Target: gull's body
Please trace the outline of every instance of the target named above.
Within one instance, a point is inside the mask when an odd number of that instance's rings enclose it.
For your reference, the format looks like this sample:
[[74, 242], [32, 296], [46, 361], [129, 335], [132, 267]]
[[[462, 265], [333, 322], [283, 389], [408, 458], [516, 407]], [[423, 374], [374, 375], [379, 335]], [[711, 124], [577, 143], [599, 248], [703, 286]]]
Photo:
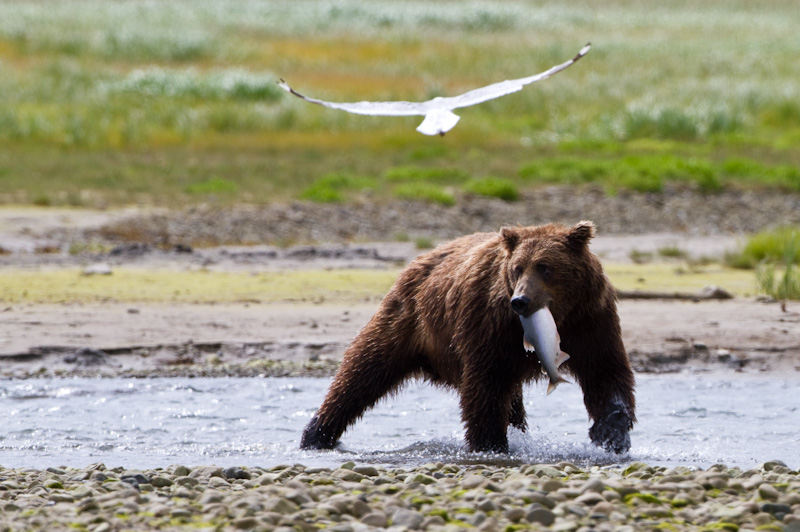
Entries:
[[590, 45], [586, 44], [575, 57], [546, 71], [532, 76], [499, 82], [452, 97], [439, 97], [423, 102], [391, 101], [387, 102], [375, 102], [365, 101], [349, 103], [330, 102], [305, 96], [297, 92], [282, 80], [279, 85], [285, 90], [309, 102], [357, 114], [391, 116], [425, 116], [424, 120], [416, 129], [421, 133], [428, 135], [443, 135], [457, 124], [460, 118], [451, 110], [477, 104], [519, 91], [526, 85], [546, 78], [569, 67], [589, 51]]

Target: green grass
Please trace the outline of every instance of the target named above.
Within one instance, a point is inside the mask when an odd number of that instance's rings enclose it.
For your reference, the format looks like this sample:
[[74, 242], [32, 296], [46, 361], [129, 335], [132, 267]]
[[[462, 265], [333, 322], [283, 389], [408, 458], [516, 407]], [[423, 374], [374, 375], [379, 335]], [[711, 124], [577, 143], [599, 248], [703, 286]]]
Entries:
[[9, 304], [26, 303], [127, 302], [176, 302], [185, 303], [240, 302], [244, 301], [269, 303], [284, 302], [318, 302], [327, 300], [345, 303], [377, 301], [387, 292], [397, 275], [397, 271], [381, 270], [345, 270], [266, 272], [255, 275], [248, 273], [226, 273], [202, 271], [185, 272], [162, 269], [142, 269], [131, 267], [120, 267], [110, 276], [82, 276], [77, 269], [49, 269], [38, 271], [27, 269], [4, 269], [0, 277], [0, 298]]
[[786, 263], [779, 269], [773, 264], [764, 263], [759, 266], [756, 271], [756, 282], [758, 291], [775, 299], [783, 301], [790, 300], [800, 300], [800, 274], [798, 274], [798, 266], [792, 263]]
[[[319, 302], [338, 303], [377, 302], [386, 294], [399, 273], [399, 269], [379, 270], [346, 269], [263, 272], [256, 275], [246, 272], [183, 271], [168, 269], [137, 268], [129, 266], [115, 268], [111, 276], [83, 276], [78, 268], [47, 268], [35, 270], [28, 268], [5, 268], [0, 271], [0, 298], [8, 304], [47, 303], [136, 302], [213, 303], [251, 302], [272, 303], [290, 302], [301, 303]], [[712, 265], [687, 272], [677, 270], [674, 266], [662, 263], [639, 265], [606, 263], [604, 268], [615, 287], [621, 290], [641, 290], [694, 293], [711, 284], [720, 286], [737, 295], [750, 295], [754, 289], [752, 272]], [[415, 242], [419, 249], [427, 249], [435, 243], [420, 236]]]
[[516, 184], [509, 179], [490, 177], [473, 179], [466, 183], [463, 187], [465, 191], [478, 195], [487, 197], [498, 198], [507, 201], [515, 201], [520, 199], [521, 195]]
[[652, 262], [654, 257], [652, 252], [648, 252], [639, 250], [635, 248], [629, 252], [629, 257], [632, 262], [639, 265], [646, 264]]
[[658, 253], [661, 257], [669, 259], [688, 259], [688, 253], [684, 250], [680, 248], [677, 244], [671, 244], [662, 247], [657, 250]]
[[384, 174], [385, 179], [390, 182], [425, 182], [443, 184], [461, 183], [469, 178], [469, 174], [463, 170], [455, 168], [430, 168], [415, 166], [390, 167]]
[[[723, 165], [715, 164], [706, 159], [674, 155], [650, 154], [595, 158], [570, 156], [523, 164], [519, 170], [519, 176], [526, 182], [580, 184], [595, 183], [603, 185], [612, 190], [626, 189], [641, 192], [660, 192], [666, 183], [690, 183], [702, 192], [713, 192], [722, 189], [722, 179], [726, 177], [728, 182], [743, 181], [758, 171], [763, 170], [762, 166], [755, 165], [749, 172], [734, 176], [724, 172]], [[800, 180], [796, 183], [788, 183], [787, 187], [800, 189]]]
[[752, 269], [763, 263], [774, 264], [779, 263], [800, 265], [800, 227], [785, 227], [774, 230], [765, 231], [749, 236], [739, 249], [728, 252], [725, 257], [728, 265], [737, 268]]
[[186, 191], [191, 194], [206, 195], [235, 194], [238, 190], [238, 185], [234, 182], [230, 180], [222, 178], [210, 178], [209, 180], [191, 184], [186, 187]]
[[757, 290], [761, 293], [782, 301], [791, 300], [800, 300], [800, 275], [797, 270], [800, 265], [800, 228], [794, 227], [785, 227], [776, 230], [763, 232], [750, 236], [745, 244], [738, 251], [730, 252], [726, 257], [728, 263], [737, 268], [756, 268], [756, 280]]
[[[657, 193], [674, 183], [710, 194], [728, 187], [765, 188], [800, 193], [800, 43], [797, 39], [795, 0], [736, 2], [645, 1], [574, 2], [498, 0], [481, 3], [398, 1], [316, 3], [255, 0], [206, 2], [82, 1], [45, 3], [10, 0], [0, 6], [0, 202], [99, 207], [145, 203], [175, 207], [199, 202], [352, 201], [368, 191], [372, 201], [401, 197], [456, 204], [467, 193], [509, 200], [544, 184], [599, 184], [611, 195], [623, 190]], [[463, 120], [443, 138], [427, 138], [413, 130], [422, 118], [359, 116], [308, 104], [277, 89], [278, 77], [311, 96], [340, 101], [418, 99], [457, 93], [489, 83], [536, 73], [570, 57], [587, 41], [594, 43], [590, 54], [568, 70], [514, 94], [458, 112]], [[359, 176], [371, 184], [324, 184], [329, 175]]]
[[300, 198], [321, 203], [336, 203], [344, 201], [348, 193], [355, 193], [370, 190], [376, 188], [376, 180], [372, 178], [359, 176], [354, 176], [347, 174], [328, 174], [316, 180], [302, 192]]
[[417, 249], [422, 250], [432, 249], [435, 245], [432, 239], [425, 237], [417, 237], [414, 242]]
[[402, 199], [422, 201], [441, 204], [447, 206], [451, 206], [456, 203], [456, 199], [453, 193], [442, 187], [428, 183], [405, 183], [394, 188], [394, 193], [398, 198]]

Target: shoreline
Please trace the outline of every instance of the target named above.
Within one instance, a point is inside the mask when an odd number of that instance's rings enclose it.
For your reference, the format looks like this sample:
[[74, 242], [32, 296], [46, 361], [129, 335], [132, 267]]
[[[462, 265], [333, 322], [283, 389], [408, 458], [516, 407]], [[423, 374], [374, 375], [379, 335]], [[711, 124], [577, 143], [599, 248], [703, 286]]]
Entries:
[[98, 463], [82, 468], [0, 469], [0, 495], [4, 509], [0, 524], [5, 530], [71, 528], [101, 532], [120, 530], [231, 529], [277, 531], [328, 529], [343, 532], [375, 529], [448, 531], [471, 528], [485, 532], [549, 529], [565, 532], [594, 529], [603, 531], [664, 530], [772, 530], [794, 532], [800, 529], [800, 472], [776, 460], [746, 471], [718, 464], [705, 469], [652, 467], [638, 461], [622, 466], [579, 466], [569, 462], [513, 466], [429, 464], [409, 469], [379, 467], [348, 462], [335, 469], [292, 465], [261, 467], [172, 466], [148, 470], [110, 468]]
[[[128, 347], [107, 349], [99, 348], [52, 346], [37, 347], [28, 352], [12, 355], [0, 355], [0, 363], [4, 368], [0, 374], [0, 381], [7, 380], [89, 378], [147, 379], [152, 378], [286, 378], [290, 377], [329, 378], [335, 374], [341, 362], [340, 354], [346, 346], [330, 345], [320, 346], [325, 350], [341, 347], [334, 356], [320, 358], [316, 353], [303, 361], [270, 357], [276, 346], [272, 343], [227, 343], [221, 342], [199, 343], [188, 342], [182, 344]], [[760, 375], [765, 378], [786, 377], [800, 377], [800, 367], [794, 362], [797, 357], [766, 348], [759, 354], [742, 358], [722, 349], [710, 351], [705, 347], [692, 346], [678, 349], [671, 353], [649, 353], [636, 350], [629, 354], [635, 374], [727, 374], [732, 378], [736, 375]], [[158, 365], [144, 367], [141, 363], [129, 360], [138, 357], [159, 359]], [[295, 346], [304, 351], [317, 351], [306, 346]], [[231, 363], [222, 362], [222, 358], [239, 360]]]
[[[0, 379], [19, 379], [39, 377], [225, 377], [292, 376], [329, 377], [335, 372], [346, 347], [376, 310], [378, 303], [218, 304], [132, 304], [107, 302], [75, 305], [45, 304], [9, 306], [0, 313]], [[800, 374], [800, 314], [792, 309], [784, 313], [778, 305], [743, 298], [705, 301], [622, 299], [618, 305], [623, 337], [634, 370], [639, 373], [665, 373], [719, 371], [731, 373]]]

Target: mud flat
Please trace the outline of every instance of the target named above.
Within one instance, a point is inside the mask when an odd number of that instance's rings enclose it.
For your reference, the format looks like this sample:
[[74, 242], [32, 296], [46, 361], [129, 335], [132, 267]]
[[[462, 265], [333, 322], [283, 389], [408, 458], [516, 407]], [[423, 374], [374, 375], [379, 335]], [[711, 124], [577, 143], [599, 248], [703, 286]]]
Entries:
[[[335, 304], [131, 304], [111, 303], [64, 305], [12, 305], [0, 311], [0, 377], [11, 378], [43, 376], [327, 376], [334, 372], [347, 345], [376, 310], [377, 302], [342, 306]], [[621, 300], [619, 305], [624, 341], [637, 372], [666, 372], [711, 370], [757, 372], [800, 372], [800, 312], [783, 312], [778, 304], [741, 299], [692, 302], [681, 300]]]

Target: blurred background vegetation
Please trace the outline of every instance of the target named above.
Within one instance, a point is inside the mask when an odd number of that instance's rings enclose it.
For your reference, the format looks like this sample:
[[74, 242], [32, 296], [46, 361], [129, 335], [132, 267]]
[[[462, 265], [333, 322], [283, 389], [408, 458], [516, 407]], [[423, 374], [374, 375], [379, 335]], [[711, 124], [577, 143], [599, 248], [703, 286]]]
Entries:
[[[461, 194], [479, 194], [514, 201], [541, 184], [597, 184], [613, 195], [622, 189], [654, 193], [673, 182], [710, 194], [727, 187], [762, 187], [800, 194], [800, 16], [796, 0], [706, 1], [611, 0], [607, 2], [435, 1], [354, 1], [175, 0], [171, 2], [83, 0], [59, 1], [4, 0], [0, 5], [0, 203], [102, 207], [138, 204], [176, 207], [211, 201], [227, 204], [304, 200], [323, 202], [378, 201], [404, 197], [453, 205]], [[326, 100], [423, 100], [538, 72], [569, 58], [589, 40], [594, 44], [588, 56], [567, 71], [515, 94], [460, 111], [462, 122], [444, 138], [426, 138], [413, 130], [422, 118], [364, 117], [313, 106], [280, 91], [275, 82], [281, 76], [300, 91]]]

